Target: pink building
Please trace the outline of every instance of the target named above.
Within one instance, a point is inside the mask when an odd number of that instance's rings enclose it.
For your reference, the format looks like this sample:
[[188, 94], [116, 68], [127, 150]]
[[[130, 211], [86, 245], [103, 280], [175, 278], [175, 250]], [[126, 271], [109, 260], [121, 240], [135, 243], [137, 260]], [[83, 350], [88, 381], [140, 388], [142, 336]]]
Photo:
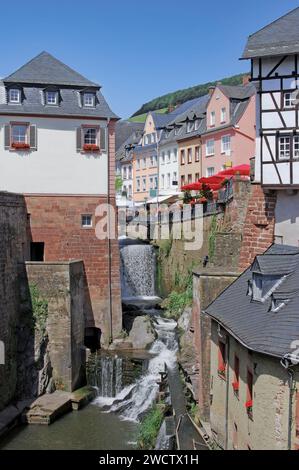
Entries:
[[227, 86], [219, 84], [211, 93], [211, 98], [207, 106], [206, 121], [206, 130], [202, 135], [202, 172], [204, 176], [211, 176], [226, 168], [242, 164], [249, 164], [250, 160], [255, 154], [255, 125], [256, 121], [255, 100], [255, 88], [252, 84], [247, 84], [239, 86]]

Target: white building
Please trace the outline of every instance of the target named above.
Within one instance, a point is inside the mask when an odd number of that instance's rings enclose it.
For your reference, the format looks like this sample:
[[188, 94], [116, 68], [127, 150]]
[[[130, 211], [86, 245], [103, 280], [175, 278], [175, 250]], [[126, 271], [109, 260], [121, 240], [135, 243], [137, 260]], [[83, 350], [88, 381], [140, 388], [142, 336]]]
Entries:
[[299, 116], [298, 106], [299, 71], [299, 7], [284, 16], [250, 36], [243, 55], [243, 59], [251, 59], [252, 81], [256, 85], [258, 94], [257, 105], [257, 145], [255, 167], [255, 181], [261, 184], [265, 191], [276, 191], [277, 199], [275, 215], [275, 232], [276, 242], [286, 244], [298, 246], [299, 242]]

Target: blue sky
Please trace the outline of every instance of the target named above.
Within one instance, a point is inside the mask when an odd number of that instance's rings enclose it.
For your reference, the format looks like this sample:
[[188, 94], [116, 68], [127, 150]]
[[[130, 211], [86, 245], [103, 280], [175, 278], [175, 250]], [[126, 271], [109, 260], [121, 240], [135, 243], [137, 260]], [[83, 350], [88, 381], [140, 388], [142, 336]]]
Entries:
[[4, 2], [1, 6], [0, 77], [4, 77], [40, 52], [46, 50], [84, 75], [102, 85], [104, 94], [114, 111], [122, 117], [128, 117], [146, 101], [169, 92], [249, 70], [249, 63], [238, 60], [246, 41], [247, 36], [299, 5], [298, 0], [225, 0], [204, 1], [196, 0], [122, 0], [106, 1], [102, 0], [83, 2], [76, 0], [52, 0], [44, 3], [36, 0]]

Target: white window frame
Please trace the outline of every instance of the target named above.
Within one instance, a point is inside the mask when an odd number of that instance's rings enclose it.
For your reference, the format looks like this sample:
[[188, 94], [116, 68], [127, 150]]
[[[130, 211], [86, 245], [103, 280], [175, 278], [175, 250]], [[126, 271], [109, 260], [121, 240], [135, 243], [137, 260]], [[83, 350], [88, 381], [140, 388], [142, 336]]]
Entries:
[[[17, 88], [13, 88], [9, 89], [8, 97], [9, 99], [9, 103], [16, 104], [20, 104], [21, 102], [21, 90]], [[13, 97], [14, 93], [16, 98]]]
[[[98, 133], [99, 131], [97, 127], [93, 127], [91, 126], [89, 127], [83, 127], [83, 145], [99, 145], [98, 142]], [[92, 134], [94, 134], [94, 138], [93, 138], [90, 136], [92, 135], [88, 136], [87, 135], [88, 132], [92, 131], [91, 135]], [[89, 140], [89, 142], [87, 141], [85, 140]]]
[[299, 159], [299, 135], [294, 135], [293, 138], [293, 159], [295, 160]]
[[200, 119], [196, 119], [194, 125], [195, 131], [197, 131], [199, 129], [200, 125]]
[[188, 164], [192, 164], [193, 160], [193, 151], [192, 147], [189, 147], [187, 150], [187, 160]]
[[87, 229], [89, 229], [93, 227], [93, 221], [92, 214], [82, 214], [81, 217], [81, 224], [82, 228]]
[[167, 153], [167, 164], [171, 163], [171, 152], [170, 149]]
[[173, 151], [173, 162], [176, 163], [177, 161], [178, 154], [178, 150], [175, 148]]
[[292, 139], [290, 135], [280, 135], [278, 139], [278, 157], [279, 161], [290, 160], [291, 158], [291, 141]]
[[139, 177], [137, 178], [136, 179], [136, 191], [139, 192], [140, 192], [141, 186], [140, 177]]
[[90, 92], [85, 92], [83, 95], [83, 103], [84, 107], [95, 107], [95, 94]]
[[[20, 122], [19, 123], [15, 122], [17, 123], [11, 123], [11, 141], [12, 145], [14, 143], [27, 144], [29, 143], [29, 124]], [[19, 132], [18, 134], [15, 133], [16, 129], [17, 128], [24, 128], [25, 132], [24, 134]]]
[[225, 123], [226, 121], [226, 109], [227, 108], [223, 107], [221, 109], [221, 123]]
[[194, 122], [192, 121], [188, 121], [187, 126], [187, 133], [189, 133], [193, 132], [194, 128]]
[[[54, 106], [58, 104], [58, 92], [56, 91], [46, 91], [46, 104], [52, 106]], [[55, 98], [54, 101], [50, 99], [49, 101], [49, 98], [51, 96]]]
[[167, 173], [167, 188], [168, 190], [171, 186], [171, 174], [169, 173]]
[[161, 176], [161, 189], [164, 189], [165, 181], [165, 176], [163, 173]]
[[161, 157], [161, 165], [164, 165], [165, 163], [165, 152], [162, 152]]
[[215, 139], [210, 139], [206, 141], [206, 155], [207, 157], [215, 155]]
[[215, 172], [215, 168], [213, 167], [208, 167], [206, 172], [206, 176], [209, 177], [210, 177], [214, 176]]
[[147, 188], [147, 178], [148, 177], [144, 176], [142, 178], [142, 192], [146, 192]]
[[296, 99], [297, 99], [294, 92], [285, 92], [284, 95], [284, 108], [294, 108], [296, 105]]
[[210, 116], [210, 126], [215, 126], [216, 116], [215, 111], [211, 111]]
[[195, 146], [195, 162], [199, 162], [200, 160], [200, 155], [201, 157], [200, 152], [201, 148], [198, 144], [198, 146]]
[[231, 153], [231, 135], [223, 135], [221, 138], [221, 153], [226, 155], [230, 155]]

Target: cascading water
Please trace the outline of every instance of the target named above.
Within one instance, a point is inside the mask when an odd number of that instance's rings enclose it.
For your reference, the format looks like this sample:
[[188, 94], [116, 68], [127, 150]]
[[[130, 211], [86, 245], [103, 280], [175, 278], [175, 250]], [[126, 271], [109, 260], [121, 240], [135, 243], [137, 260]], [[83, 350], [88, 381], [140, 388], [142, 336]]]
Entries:
[[121, 272], [122, 294], [123, 300], [146, 298], [155, 297], [156, 293], [156, 255], [154, 247], [150, 245], [135, 242], [135, 244], [125, 244], [120, 246], [121, 266]]
[[89, 375], [92, 379], [90, 384], [96, 387], [100, 396], [105, 397], [114, 397], [119, 394], [122, 390], [123, 386], [122, 382], [122, 378], [123, 358], [116, 356], [106, 355], [108, 356], [102, 356], [99, 361], [98, 358], [93, 364], [89, 364]]

